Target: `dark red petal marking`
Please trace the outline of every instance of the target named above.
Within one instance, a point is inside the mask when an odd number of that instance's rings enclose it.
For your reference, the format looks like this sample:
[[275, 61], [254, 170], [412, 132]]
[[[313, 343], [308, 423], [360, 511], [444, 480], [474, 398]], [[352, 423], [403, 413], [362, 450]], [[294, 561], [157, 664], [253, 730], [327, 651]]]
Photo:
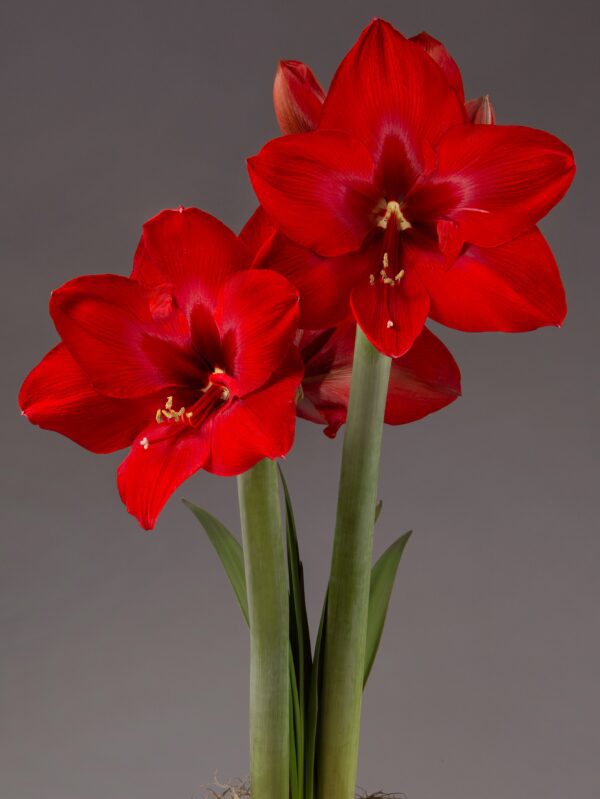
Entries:
[[333, 80], [323, 107], [319, 128], [344, 131], [362, 141], [368, 148], [378, 168], [378, 174], [401, 173], [404, 192], [426, 166], [429, 146], [436, 144], [444, 133], [454, 125], [463, 123], [466, 118], [462, 101], [450, 86], [444, 73], [422, 47], [408, 40], [386, 22], [376, 19], [362, 33], [357, 43], [343, 60]]
[[281, 137], [268, 143], [259, 154], [248, 161], [249, 174], [256, 194], [275, 226], [295, 242], [325, 256], [335, 256], [357, 250], [373, 224], [372, 212], [380, 198], [380, 192], [373, 187], [373, 163], [368, 152], [361, 143], [341, 133], [328, 131]]
[[442, 216], [459, 223], [464, 240], [482, 246], [496, 246], [506, 242], [529, 229], [557, 203], [568, 189], [575, 172], [573, 156], [568, 147], [555, 137], [545, 132], [525, 127], [469, 124], [455, 127], [444, 136], [438, 146], [438, 169], [422, 178], [405, 201], [410, 218], [431, 219]]
[[296, 333], [299, 309], [298, 292], [290, 282], [280, 274], [268, 270], [254, 269], [237, 274], [224, 286], [218, 302], [216, 321], [221, 337], [224, 360], [222, 367], [226, 373], [235, 379], [241, 396], [248, 394], [268, 382], [284, 360]]

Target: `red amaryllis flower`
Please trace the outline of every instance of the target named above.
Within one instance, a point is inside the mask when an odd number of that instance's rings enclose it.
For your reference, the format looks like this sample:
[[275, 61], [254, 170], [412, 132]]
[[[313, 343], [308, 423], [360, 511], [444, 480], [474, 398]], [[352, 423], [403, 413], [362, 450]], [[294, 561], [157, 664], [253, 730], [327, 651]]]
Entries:
[[62, 340], [26, 378], [19, 399], [23, 414], [36, 425], [62, 433], [93, 452], [103, 453], [133, 447], [118, 471], [118, 486], [122, 499], [144, 528], [151, 529], [170, 494], [200, 467], [220, 475], [240, 474], [264, 457], [273, 458], [285, 455], [293, 443], [296, 392], [302, 375], [302, 363], [294, 343], [298, 313], [298, 292], [282, 275], [266, 270], [248, 270], [250, 255], [244, 244], [219, 221], [197, 209], [162, 212], [145, 225], [130, 278], [114, 275], [85, 276], [71, 281], [51, 294], [50, 312]]
[[[300, 417], [326, 426], [324, 432], [331, 437], [335, 436], [340, 426], [346, 421], [350, 388], [356, 324], [351, 318], [336, 328], [324, 331], [304, 331], [298, 343], [305, 366], [301, 397], [296, 410]], [[460, 371], [450, 352], [435, 335], [425, 327], [407, 354], [392, 361], [385, 416], [385, 423], [392, 425], [400, 425], [418, 420], [452, 403], [460, 394]]]
[[376, 347], [393, 357], [405, 353], [422, 329], [427, 316], [458, 329], [519, 331], [562, 322], [566, 310], [563, 287], [551, 252], [534, 224], [561, 198], [573, 178], [574, 166], [571, 150], [550, 134], [520, 126], [472, 125], [456, 82], [421, 43], [410, 42], [387, 23], [377, 20], [369, 26], [338, 69], [324, 103], [316, 131], [286, 136], [268, 143], [249, 163], [250, 176], [261, 204], [282, 236], [274, 236], [267, 263], [284, 271], [302, 291], [302, 327], [327, 328], [345, 317], [349, 303], [355, 318]]

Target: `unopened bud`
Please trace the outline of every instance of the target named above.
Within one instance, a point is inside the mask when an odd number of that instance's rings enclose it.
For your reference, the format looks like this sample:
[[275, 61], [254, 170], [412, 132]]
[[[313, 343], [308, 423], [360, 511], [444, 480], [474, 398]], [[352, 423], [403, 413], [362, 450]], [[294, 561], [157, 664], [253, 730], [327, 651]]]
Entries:
[[275, 112], [280, 129], [285, 134], [301, 133], [313, 130], [317, 127], [325, 97], [325, 92], [310, 69], [302, 62], [287, 60], [279, 63], [274, 83], [273, 94]]
[[496, 124], [496, 118], [494, 109], [488, 95], [470, 100], [465, 103], [465, 107], [469, 120], [475, 124]]

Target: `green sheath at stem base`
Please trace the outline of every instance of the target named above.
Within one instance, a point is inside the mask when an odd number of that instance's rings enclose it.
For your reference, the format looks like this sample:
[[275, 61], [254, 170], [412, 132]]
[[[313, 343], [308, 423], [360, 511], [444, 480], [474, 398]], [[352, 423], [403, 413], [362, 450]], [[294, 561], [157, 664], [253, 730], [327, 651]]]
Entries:
[[238, 478], [238, 487], [248, 601], [251, 645], [250, 684], [250, 764], [252, 795], [258, 799], [289, 799], [289, 615], [286, 567], [281, 520], [277, 468], [274, 461], [264, 460]]
[[323, 678], [319, 728], [318, 799], [353, 799], [355, 792], [364, 672], [368, 608], [378, 477], [384, 414], [392, 359], [379, 353], [357, 327], [348, 415], [344, 439], [335, 536], [328, 596]]

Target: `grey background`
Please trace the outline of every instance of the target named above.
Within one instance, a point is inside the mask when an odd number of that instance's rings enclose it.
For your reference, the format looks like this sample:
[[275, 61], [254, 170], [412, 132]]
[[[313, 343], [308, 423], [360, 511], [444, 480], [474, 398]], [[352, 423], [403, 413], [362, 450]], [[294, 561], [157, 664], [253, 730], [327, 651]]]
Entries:
[[[64, 2], [7, 3], [2, 17], [2, 315], [2, 405], [0, 795], [3, 799], [168, 799], [199, 797], [216, 770], [222, 779], [246, 774], [247, 633], [206, 537], [176, 497], [185, 496], [205, 505], [237, 530], [235, 482], [200, 474], [176, 494], [153, 533], [144, 534], [121, 507], [115, 487], [116, 456], [97, 457], [20, 419], [15, 401], [21, 379], [56, 340], [46, 309], [50, 290], [79, 273], [128, 272], [142, 221], [164, 207], [199, 204], [238, 230], [255, 205], [242, 160], [276, 132], [269, 92], [277, 58], [302, 58], [327, 83], [337, 63], [372, 16], [385, 16], [409, 35], [425, 29], [445, 41], [462, 66], [469, 97], [490, 91], [500, 120], [545, 128], [564, 138], [575, 150], [580, 173], [568, 198], [543, 225], [562, 267], [571, 308], [565, 328], [518, 336], [441, 333], [462, 366], [464, 397], [448, 410], [413, 426], [386, 430], [381, 485], [384, 509], [377, 533], [377, 552], [408, 527], [416, 531], [405, 556], [381, 653], [366, 695], [359, 783], [367, 787], [406, 791], [410, 799], [594, 799], [599, 796], [598, 741], [599, 698], [597, 437], [598, 383], [598, 5], [584, 0], [408, 2]], [[315, 426], [300, 422], [296, 446], [286, 466], [298, 513], [313, 622], [318, 615], [330, 550], [340, 442], [330, 443]]]

